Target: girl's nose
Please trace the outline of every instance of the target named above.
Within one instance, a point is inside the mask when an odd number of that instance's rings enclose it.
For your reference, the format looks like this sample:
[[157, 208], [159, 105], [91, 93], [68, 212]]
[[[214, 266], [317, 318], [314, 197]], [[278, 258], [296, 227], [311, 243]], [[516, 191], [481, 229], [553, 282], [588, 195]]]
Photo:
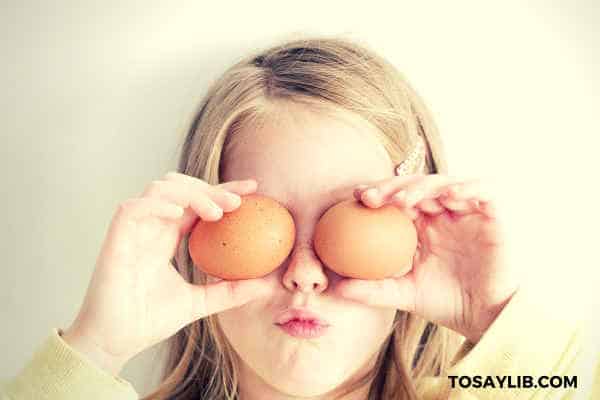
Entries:
[[328, 278], [320, 261], [313, 251], [310, 246], [306, 245], [301, 247], [296, 247], [283, 276], [283, 284], [289, 291], [299, 291], [307, 293], [312, 292], [320, 293], [327, 289], [328, 283]]

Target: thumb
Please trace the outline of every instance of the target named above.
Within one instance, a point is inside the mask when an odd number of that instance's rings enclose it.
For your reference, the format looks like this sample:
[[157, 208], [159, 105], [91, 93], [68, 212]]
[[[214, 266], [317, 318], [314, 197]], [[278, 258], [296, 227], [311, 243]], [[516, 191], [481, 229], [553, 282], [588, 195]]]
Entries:
[[345, 279], [339, 282], [335, 289], [336, 293], [344, 298], [362, 303], [371, 306], [379, 307], [394, 308], [409, 312], [414, 312], [415, 306], [416, 291], [411, 271], [410, 273], [398, 278], [390, 278], [379, 280]]
[[232, 281], [224, 280], [217, 282], [204, 285], [197, 285], [188, 283], [188, 289], [190, 290], [192, 299], [192, 315], [193, 321], [217, 313], [246, 304], [248, 302], [257, 298], [265, 296], [271, 293], [271, 286], [262, 278], [256, 278], [254, 279], [238, 280]]

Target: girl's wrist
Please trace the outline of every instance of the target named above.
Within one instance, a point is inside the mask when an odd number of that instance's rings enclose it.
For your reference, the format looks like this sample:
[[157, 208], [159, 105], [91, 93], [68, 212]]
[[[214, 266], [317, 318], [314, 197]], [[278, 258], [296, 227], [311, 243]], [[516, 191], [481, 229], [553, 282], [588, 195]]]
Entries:
[[118, 376], [120, 373], [127, 360], [118, 359], [102, 350], [94, 341], [87, 337], [70, 328], [60, 332], [61, 338], [71, 347], [83, 355], [95, 365], [114, 376]]
[[499, 304], [492, 305], [486, 310], [480, 314], [476, 320], [478, 321], [478, 326], [472, 329], [467, 333], [463, 334], [471, 343], [476, 344], [480, 340], [484, 333], [488, 330], [492, 323], [496, 320], [498, 316], [511, 299], [516, 291], [511, 293], [508, 297]]

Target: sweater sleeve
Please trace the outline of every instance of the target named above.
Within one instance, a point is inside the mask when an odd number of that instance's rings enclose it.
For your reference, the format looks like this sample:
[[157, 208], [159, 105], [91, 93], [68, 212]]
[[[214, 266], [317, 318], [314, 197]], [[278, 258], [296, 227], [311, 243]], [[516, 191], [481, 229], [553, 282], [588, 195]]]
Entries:
[[36, 350], [33, 356], [14, 378], [3, 383], [0, 398], [4, 400], [23, 400], [28, 399], [51, 400], [99, 399], [130, 400], [136, 400], [139, 396], [131, 384], [118, 376], [114, 376], [95, 365], [82, 354], [67, 344], [59, 334], [61, 330], [54, 328], [49, 336]]
[[[585, 400], [600, 399], [600, 340], [590, 304], [569, 298], [563, 289], [558, 288], [523, 285], [513, 296], [478, 342], [474, 344], [467, 340], [462, 345], [457, 353], [447, 374], [442, 377], [430, 378], [423, 399], [482, 400], [504, 399], [511, 400], [535, 399], [540, 400]], [[540, 387], [550, 382], [563, 384], [561, 387]], [[523, 383], [524, 377], [532, 377], [532, 388]], [[567, 383], [564, 377], [571, 381], [576, 377], [576, 387]], [[480, 377], [481, 386], [475, 384], [476, 377]], [[454, 376], [455, 385], [451, 384], [450, 376]], [[543, 377], [561, 376], [549, 380]], [[506, 379], [501, 386], [500, 379]]]

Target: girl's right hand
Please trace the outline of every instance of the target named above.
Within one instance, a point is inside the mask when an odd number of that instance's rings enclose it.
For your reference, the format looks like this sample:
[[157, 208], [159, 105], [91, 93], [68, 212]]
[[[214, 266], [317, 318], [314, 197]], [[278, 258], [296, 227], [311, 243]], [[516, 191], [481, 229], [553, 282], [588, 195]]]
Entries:
[[223, 280], [203, 286], [188, 283], [170, 263], [182, 237], [192, 229], [198, 219], [214, 221], [220, 219], [224, 213], [237, 209], [241, 202], [240, 195], [253, 193], [258, 184], [255, 180], [232, 181], [213, 186], [200, 179], [170, 171], [163, 179], [151, 182], [140, 197], [126, 200], [120, 204], [113, 217], [95, 267], [84, 301], [74, 322], [62, 335], [63, 339], [101, 367], [117, 376], [127, 361], [140, 352], [169, 337], [190, 323], [214, 313], [242, 305], [269, 292], [269, 287], [262, 278], [234, 281]]

